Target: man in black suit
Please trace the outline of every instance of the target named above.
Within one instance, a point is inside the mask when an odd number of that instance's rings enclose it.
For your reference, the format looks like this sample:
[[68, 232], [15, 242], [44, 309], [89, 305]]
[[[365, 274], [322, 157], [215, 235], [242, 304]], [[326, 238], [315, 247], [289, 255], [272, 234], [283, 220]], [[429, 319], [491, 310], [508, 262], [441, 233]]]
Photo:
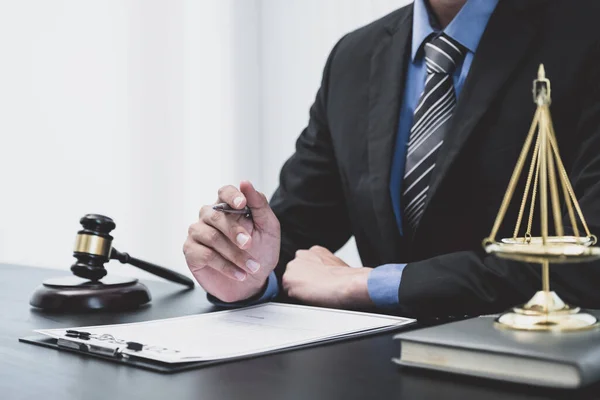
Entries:
[[[250, 206], [253, 220], [213, 211], [208, 205], [201, 209], [199, 221], [191, 226], [184, 250], [189, 267], [213, 300], [237, 305], [269, 300], [277, 296], [309, 304], [358, 309], [380, 309], [420, 317], [497, 312], [527, 300], [540, 287], [540, 266], [502, 260], [484, 253], [480, 242], [488, 236], [536, 108], [531, 97], [531, 84], [542, 62], [553, 85], [551, 108], [562, 157], [591, 230], [600, 233], [600, 35], [594, 27], [600, 7], [595, 0], [417, 0], [413, 3], [341, 38], [329, 56], [308, 125], [298, 139], [295, 153], [282, 168], [280, 184], [270, 203], [248, 183], [221, 188], [218, 201], [239, 209]], [[552, 288], [566, 301], [589, 307], [600, 307], [600, 264], [589, 263], [554, 267], [551, 271]], [[364, 268], [350, 268], [333, 254], [354, 234]], [[519, 205], [510, 206], [505, 221], [515, 221]], [[503, 225], [497, 237], [511, 237], [511, 227]], [[522, 179], [516, 193], [525, 187]]]

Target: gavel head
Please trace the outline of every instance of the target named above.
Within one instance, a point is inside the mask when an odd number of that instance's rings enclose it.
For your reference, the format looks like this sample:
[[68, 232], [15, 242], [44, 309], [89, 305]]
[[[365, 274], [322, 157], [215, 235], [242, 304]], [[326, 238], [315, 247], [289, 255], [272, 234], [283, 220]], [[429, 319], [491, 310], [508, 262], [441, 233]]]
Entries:
[[111, 218], [105, 216], [94, 214], [87, 214], [79, 220], [83, 228], [77, 234], [73, 256], [77, 259], [77, 262], [71, 266], [71, 270], [76, 276], [93, 281], [98, 281], [107, 274], [104, 264], [110, 260], [113, 237], [109, 234], [116, 226], [114, 222]]

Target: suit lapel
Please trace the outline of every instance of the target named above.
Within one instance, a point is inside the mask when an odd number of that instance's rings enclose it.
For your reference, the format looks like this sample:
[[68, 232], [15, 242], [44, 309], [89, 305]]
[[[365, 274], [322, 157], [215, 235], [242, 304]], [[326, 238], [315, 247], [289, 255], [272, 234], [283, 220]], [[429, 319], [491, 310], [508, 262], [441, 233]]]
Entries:
[[450, 167], [453, 163], [501, 88], [515, 70], [531, 45], [536, 32], [535, 27], [525, 16], [518, 14], [524, 3], [520, 0], [504, 0], [500, 1], [483, 35], [461, 93], [453, 119], [452, 126], [439, 152], [436, 167], [433, 172], [425, 206], [424, 213], [413, 238], [416, 240], [421, 227], [427, 226], [427, 211]]
[[387, 35], [378, 42], [372, 57], [369, 84], [368, 159], [370, 186], [377, 223], [381, 237], [379, 242], [380, 250], [384, 260], [394, 260], [397, 256], [400, 237], [395, 218], [389, 190], [390, 172], [397, 129], [406, 72], [406, 63], [410, 55], [412, 31], [412, 7], [408, 7], [399, 16], [392, 25], [387, 27]]

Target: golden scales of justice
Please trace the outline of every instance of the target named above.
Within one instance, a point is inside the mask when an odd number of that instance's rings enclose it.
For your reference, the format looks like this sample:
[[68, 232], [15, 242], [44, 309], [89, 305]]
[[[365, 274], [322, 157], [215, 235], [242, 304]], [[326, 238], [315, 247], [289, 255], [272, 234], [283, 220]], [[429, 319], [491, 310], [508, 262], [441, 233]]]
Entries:
[[[542, 264], [542, 290], [537, 292], [526, 304], [514, 308], [497, 319], [496, 324], [501, 327], [522, 330], [553, 331], [565, 331], [587, 329], [599, 324], [595, 316], [581, 312], [580, 308], [565, 304], [556, 293], [550, 290], [549, 263], [558, 264], [584, 262], [600, 258], [600, 247], [594, 247], [598, 237], [591, 235], [560, 156], [549, 108], [551, 101], [551, 82], [546, 78], [544, 67], [540, 65], [537, 78], [533, 85], [533, 97], [537, 107], [532, 124], [514, 170], [490, 235], [483, 243], [485, 251], [505, 259]], [[531, 153], [531, 160], [513, 236], [497, 241], [496, 236], [503, 221], [527, 160]], [[541, 224], [540, 237], [532, 237], [531, 231], [537, 199], [539, 197], [539, 215]], [[565, 235], [561, 211], [563, 205], [567, 210], [573, 235]], [[549, 235], [549, 212], [553, 213], [554, 236]], [[525, 234], [520, 236], [521, 227], [526, 210], [528, 218]], [[585, 237], [580, 234], [579, 226], [583, 227]], [[529, 152], [533, 143], [533, 151]]]

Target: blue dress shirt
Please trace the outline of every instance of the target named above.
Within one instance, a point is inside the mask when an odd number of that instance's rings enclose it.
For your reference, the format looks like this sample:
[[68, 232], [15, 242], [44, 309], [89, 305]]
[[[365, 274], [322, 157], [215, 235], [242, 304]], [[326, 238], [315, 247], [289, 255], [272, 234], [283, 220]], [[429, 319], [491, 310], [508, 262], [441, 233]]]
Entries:
[[[424, 89], [426, 76], [426, 68], [421, 49], [425, 40], [432, 34], [441, 32], [435, 28], [435, 19], [430, 16], [424, 0], [415, 0], [414, 5], [411, 56], [411, 61], [408, 65], [394, 156], [392, 161], [390, 183], [390, 193], [398, 228], [402, 235], [402, 210], [401, 197], [404, 172], [406, 147], [411, 130], [414, 109]], [[461, 10], [443, 32], [463, 45], [468, 51], [461, 65], [457, 66], [453, 76], [457, 99], [469, 71], [474, 55], [486, 26], [499, 0], [468, 0]], [[403, 269], [407, 264], [386, 264], [373, 269], [368, 277], [368, 291], [372, 300], [379, 309], [388, 309], [396, 307], [399, 303], [398, 292]], [[245, 306], [273, 300], [279, 291], [275, 274], [271, 272], [264, 293], [252, 302], [246, 301], [235, 303], [222, 303], [211, 297], [213, 304], [224, 306]]]
[[[422, 52], [424, 41], [432, 34], [439, 33], [440, 29], [435, 29], [435, 21], [430, 15], [424, 0], [415, 0], [414, 4], [411, 58], [407, 72], [394, 155], [392, 162], [390, 178], [390, 192], [395, 216], [399, 231], [403, 234], [401, 197], [405, 163], [406, 146], [410, 135], [414, 110], [425, 87], [426, 67]], [[474, 55], [486, 26], [499, 0], [468, 0], [457, 15], [443, 31], [447, 35], [462, 44], [468, 51], [462, 63], [455, 69], [453, 77], [457, 100], [469, 71]], [[388, 264], [377, 267], [369, 274], [368, 285], [369, 296], [378, 308], [387, 309], [396, 307], [399, 302], [399, 295], [398, 290], [401, 280], [403, 270], [406, 264]]]

